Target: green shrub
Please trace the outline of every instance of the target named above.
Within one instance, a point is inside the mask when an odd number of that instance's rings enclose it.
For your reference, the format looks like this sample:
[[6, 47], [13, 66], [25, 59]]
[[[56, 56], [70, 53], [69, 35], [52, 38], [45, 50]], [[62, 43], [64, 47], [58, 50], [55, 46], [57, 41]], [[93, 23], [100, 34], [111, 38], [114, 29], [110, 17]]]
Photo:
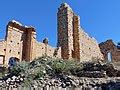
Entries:
[[28, 68], [29, 63], [24, 61], [18, 63], [14, 66], [13, 67], [11, 70], [11, 73], [18, 75], [21, 73], [25, 73], [25, 72]]
[[[26, 80], [26, 84], [27, 83], [30, 81], [34, 80], [38, 80], [42, 78], [44, 78], [45, 75], [52, 76], [58, 75], [62, 73], [63, 74], [72, 75], [70, 74], [77, 76], [77, 74], [81, 71], [99, 70], [102, 70], [102, 66], [103, 66], [100, 61], [99, 63], [96, 59], [92, 61], [81, 63], [77, 61], [73, 60], [75, 59], [71, 60], [66, 60], [55, 58], [48, 57], [42, 56], [44, 57], [41, 57], [37, 59], [36, 59], [29, 63], [24, 61], [23, 61], [19, 63], [17, 63], [17, 65], [13, 67], [12, 72], [13, 73], [18, 75], [20, 74], [24, 74], [25, 76], [28, 80]], [[101, 69], [98, 69], [99, 68]]]
[[25, 73], [25, 75], [27, 78], [38, 79], [42, 77], [44, 77], [44, 76], [46, 73], [45, 67], [41, 65], [42, 66], [35, 67], [31, 69], [28, 69]]

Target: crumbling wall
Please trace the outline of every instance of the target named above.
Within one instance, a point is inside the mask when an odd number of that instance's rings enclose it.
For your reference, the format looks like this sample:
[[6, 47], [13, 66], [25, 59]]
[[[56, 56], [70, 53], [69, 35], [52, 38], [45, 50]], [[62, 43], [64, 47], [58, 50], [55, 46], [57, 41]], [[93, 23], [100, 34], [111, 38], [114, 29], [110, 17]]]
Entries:
[[6, 33], [6, 38], [5, 36], [6, 43], [6, 47], [5, 60], [5, 64], [7, 65], [9, 60], [11, 57], [15, 57], [19, 59], [20, 60], [27, 60], [29, 61], [35, 58], [34, 52], [35, 46], [35, 41], [36, 39], [35, 34], [36, 36], [35, 29], [32, 27], [24, 26], [20, 23], [14, 20], [12, 21], [10, 21], [7, 26]]
[[36, 41], [36, 45], [35, 54], [36, 58], [40, 57], [45, 55], [45, 44], [40, 42], [39, 42]]
[[15, 25], [11, 23], [9, 23], [7, 27], [7, 31], [6, 42], [6, 46], [5, 61], [6, 66], [7, 65], [9, 60], [11, 57], [15, 57], [21, 60], [22, 58], [22, 45], [23, 41], [22, 43], [22, 37], [23, 31], [22, 31], [19, 29], [13, 26]]
[[[45, 56], [56, 57], [61, 58], [61, 48], [59, 48], [56, 52], [56, 48], [50, 46], [50, 45], [40, 42], [36, 41], [36, 49], [34, 53], [36, 53], [36, 54], [35, 58], [39, 58], [39, 57], [43, 56], [47, 55]], [[56, 55], [53, 54], [57, 53], [56, 54]]]
[[79, 31], [80, 39], [80, 57], [81, 61], [88, 61], [94, 59], [92, 58], [96, 58], [103, 59], [103, 57], [100, 51], [97, 41], [93, 38], [92, 39], [89, 35], [88, 37], [88, 34], [83, 31], [81, 27], [80, 29], [80, 33]]
[[92, 38], [87, 35], [88, 34], [84, 32], [84, 31], [80, 29], [80, 22], [79, 18], [72, 10], [68, 4], [65, 3], [61, 4], [60, 8], [58, 8], [58, 14], [57, 12], [58, 18], [58, 46], [62, 47], [61, 48], [61, 52], [63, 60], [64, 59], [74, 58], [81, 61], [91, 60], [93, 58], [98, 58], [102, 59], [102, 55], [99, 48], [98, 44], [95, 39]]
[[57, 18], [58, 22], [58, 41], [57, 46], [60, 47], [61, 47], [61, 55], [63, 59], [67, 59], [72, 58], [73, 46], [73, 23], [72, 25], [73, 21], [73, 12], [71, 8], [66, 3], [62, 3], [64, 4], [61, 4], [60, 8], [58, 8]]
[[[98, 58], [102, 59], [103, 58], [101, 52], [105, 55], [104, 52], [104, 44], [102, 49], [101, 47], [101, 51], [100, 53], [100, 49], [96, 40], [88, 36], [87, 33], [84, 32], [80, 26], [80, 22], [79, 18], [73, 11], [68, 4], [64, 3], [58, 8], [57, 19], [58, 17], [58, 37], [57, 48], [51, 47], [48, 43], [47, 39], [45, 39], [45, 43], [39, 42], [36, 39], [36, 33], [34, 28], [32, 27], [24, 26], [20, 23], [15, 21], [10, 21], [7, 26], [6, 36], [5, 38], [5, 42], [0, 42], [1, 48], [2, 48], [0, 52], [1, 55], [5, 55], [5, 64], [7, 64], [9, 59], [12, 57], [15, 57], [21, 60], [27, 60], [29, 61], [42, 56], [46, 55], [52, 57], [56, 57], [66, 59], [74, 58], [79, 60], [81, 61], [85, 61], [92, 60], [92, 58]], [[111, 53], [113, 54], [113, 57], [112, 58], [116, 60], [117, 59], [119, 58], [119, 53], [120, 53], [118, 49], [116, 49], [115, 52]]]
[[0, 65], [3, 65], [5, 62], [5, 58], [6, 46], [6, 41], [2, 40], [0, 40]]
[[36, 34], [35, 29], [32, 27], [29, 27], [25, 28], [24, 34], [22, 35], [24, 35], [23, 44], [23, 53], [22, 51], [23, 55], [22, 59], [25, 60], [29, 61], [34, 59], [35, 57], [34, 50], [36, 47], [35, 48]]
[[6, 44], [6, 41], [2, 40], [0, 40], [0, 55], [5, 55], [6, 47], [5, 48]]
[[24, 26], [20, 23], [14, 20], [12, 21], [10, 21], [7, 26], [6, 31], [6, 35], [5, 40], [1, 41], [0, 44], [0, 49], [1, 47], [0, 54], [0, 60], [6, 65], [8, 65], [8, 63], [10, 59], [10, 58], [14, 57], [20, 60], [20, 61], [23, 60], [29, 61], [34, 60], [34, 59], [45, 55], [48, 56], [53, 57], [59, 57], [60, 59], [61, 55], [61, 48], [57, 49], [57, 54], [54, 56], [55, 51], [56, 53], [56, 48], [50, 46], [50, 45], [40, 42], [39, 43], [36, 39], [36, 33], [34, 28], [30, 26]]
[[80, 37], [79, 32], [80, 24], [80, 20], [79, 16], [75, 15], [73, 17], [73, 49], [74, 47], [73, 52], [73, 58], [78, 59], [76, 60], [80, 60]]
[[111, 58], [112, 62], [116, 62], [120, 61], [120, 49], [118, 49], [116, 45], [115, 45], [111, 39], [109, 40], [108, 40], [99, 44], [100, 49], [103, 55], [105, 60], [109, 60], [108, 55], [108, 53], [111, 53]]

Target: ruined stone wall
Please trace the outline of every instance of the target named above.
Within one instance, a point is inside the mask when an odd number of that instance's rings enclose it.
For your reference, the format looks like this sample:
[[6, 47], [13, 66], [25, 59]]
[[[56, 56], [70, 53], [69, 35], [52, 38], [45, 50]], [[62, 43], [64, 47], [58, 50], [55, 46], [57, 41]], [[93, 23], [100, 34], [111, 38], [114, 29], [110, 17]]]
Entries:
[[48, 45], [46, 47], [47, 51], [46, 49], [47, 54], [46, 52], [47, 56], [53, 57], [53, 55], [55, 50], [56, 49]]
[[5, 58], [6, 46], [6, 41], [2, 40], [0, 40], [0, 65], [3, 65], [5, 62]]
[[5, 60], [5, 64], [7, 65], [9, 60], [11, 57], [15, 57], [21, 60], [22, 58], [22, 43], [23, 45], [22, 37], [23, 31], [22, 31], [17, 28], [13, 27], [13, 26], [8, 24], [7, 29], [6, 43], [6, 47]]
[[61, 55], [61, 47], [57, 48], [59, 47], [55, 48], [55, 50], [53, 56], [57, 58], [62, 58]]
[[30, 60], [32, 60], [36, 58], [36, 52], [35, 54], [36, 44], [36, 32], [34, 31], [35, 32], [31, 32], [31, 51]]
[[78, 59], [79, 61], [80, 57], [80, 38], [79, 31], [80, 25], [80, 21], [78, 16], [74, 15], [73, 20], [73, 46], [74, 50], [73, 53], [73, 58]]
[[20, 61], [23, 60], [30, 61], [36, 59], [34, 58], [38, 58], [44, 55], [46, 55], [52, 57], [56, 57], [61, 58], [61, 49], [60, 47], [58, 48], [51, 47], [50, 45], [40, 42], [39, 43], [36, 39], [36, 33], [34, 28], [30, 26], [31, 27], [25, 26], [24, 26], [18, 22], [14, 20], [12, 21], [10, 21], [7, 26], [6, 31], [6, 35], [5, 40], [1, 41], [0, 42], [0, 49], [1, 47], [0, 54], [0, 61], [1, 59], [0, 65], [1, 63], [7, 65], [8, 65], [8, 63], [10, 59], [10, 58], [14, 57], [20, 60]]
[[27, 29], [26, 27], [26, 31], [25, 29], [23, 36], [24, 34], [23, 45], [23, 55], [22, 59], [26, 60], [30, 61], [28, 60], [33, 60], [35, 57], [34, 49], [36, 48], [35, 44], [36, 38], [36, 33], [33, 27], [28, 27]]
[[45, 44], [40, 42], [36, 41], [36, 44], [35, 55], [36, 53], [35, 57], [38, 58], [45, 55]]
[[5, 55], [6, 47], [6, 41], [2, 40], [0, 40], [0, 55]]
[[[117, 47], [112, 40], [108, 40], [99, 44], [100, 49], [103, 55], [105, 60], [108, 61], [109, 61], [110, 57], [112, 61], [113, 62], [119, 62], [120, 60], [120, 49], [117, 48]], [[111, 56], [108, 58], [108, 52]]]
[[10, 21], [7, 26], [6, 33], [5, 42], [6, 40], [6, 45], [5, 50], [6, 48], [5, 55], [5, 64], [7, 65], [9, 60], [10, 60], [11, 57], [15, 57], [19, 59], [20, 60], [33, 60], [35, 57], [34, 48], [35, 50], [35, 42], [36, 38], [35, 34], [36, 35], [35, 31], [33, 27], [24, 26], [18, 22], [13, 20], [14, 21]]
[[57, 53], [55, 57], [54, 55], [56, 48], [52, 47], [51, 46], [47, 44], [47, 45], [41, 42], [36, 41], [36, 48], [34, 53], [36, 54], [35, 58], [39, 58], [39, 57], [47, 55], [47, 56], [54, 57], [61, 58], [61, 50], [60, 47], [57, 51]]
[[112, 52], [112, 62], [120, 62], [120, 50], [118, 48], [116, 51]]
[[83, 61], [91, 60], [93, 58], [98, 58], [102, 59], [102, 55], [99, 48], [98, 44], [95, 39], [92, 38], [87, 35], [87, 33], [86, 33], [82, 30], [81, 30], [80, 26], [80, 22], [79, 18], [72, 10], [68, 4], [64, 3], [63, 3], [58, 10], [58, 15], [57, 13], [58, 17], [58, 46], [61, 46], [61, 50], [62, 58], [65, 59], [74, 58], [78, 60]]
[[93, 38], [89, 37], [88, 34], [83, 31], [81, 27], [80, 29], [80, 33], [79, 31], [80, 37], [80, 60], [83, 61], [88, 61], [93, 59], [94, 58], [98, 58], [102, 59], [103, 56], [102, 55], [99, 48], [97, 41]]
[[73, 19], [73, 12], [71, 8], [66, 4], [61, 4], [60, 8], [58, 8], [57, 19], [58, 17], [58, 41], [57, 46], [60, 47], [61, 47], [61, 51], [62, 53], [61, 54], [63, 59], [67, 59], [72, 58], [73, 44], [73, 35], [72, 37], [73, 33], [73, 23], [72, 25]]
[[[57, 18], [58, 22], [57, 24], [58, 24], [57, 30], [58, 28], [58, 37], [57, 48], [53, 47], [52, 48], [49, 44], [48, 46], [48, 40], [47, 42], [45, 38], [45, 43], [39, 42], [36, 39], [36, 33], [34, 27], [23, 26], [23, 25], [18, 22], [14, 21], [10, 21], [7, 26], [5, 41], [1, 42], [0, 43], [0, 49], [1, 47], [0, 53], [0, 57], [1, 55], [5, 56], [4, 61], [5, 59], [5, 64], [8, 64], [8, 62], [11, 57], [15, 57], [19, 59], [20, 60], [26, 60], [30, 61], [36, 58], [38, 58], [45, 55], [52, 57], [54, 57], [66, 59], [74, 58], [81, 61], [88, 61], [93, 59], [91, 58], [98, 58], [102, 59], [102, 55], [100, 51], [98, 44], [96, 40], [88, 36], [88, 34], [84, 32], [80, 26], [80, 22], [79, 18], [73, 11], [68, 4], [64, 3], [58, 8]], [[116, 50], [116, 51], [112, 53], [114, 59], [119, 58], [119, 50]], [[102, 51], [103, 49], [101, 51]]]

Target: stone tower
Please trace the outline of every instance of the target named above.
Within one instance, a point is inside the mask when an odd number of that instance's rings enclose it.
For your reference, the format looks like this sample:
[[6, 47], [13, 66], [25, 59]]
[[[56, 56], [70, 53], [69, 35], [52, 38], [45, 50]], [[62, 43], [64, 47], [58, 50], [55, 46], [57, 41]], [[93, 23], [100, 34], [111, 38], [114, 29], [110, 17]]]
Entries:
[[6, 32], [6, 36], [5, 40], [6, 38], [5, 53], [5, 60], [4, 64], [6, 64], [7, 65], [11, 57], [14, 57], [19, 59], [20, 60], [33, 60], [35, 57], [34, 52], [33, 54], [35, 47], [36, 33], [34, 28], [32, 27], [23, 26], [23, 25], [18, 22], [14, 20], [12, 21], [10, 21], [7, 26]]
[[29, 27], [25, 28], [25, 29], [24, 33], [22, 37], [23, 37], [23, 47], [22, 56], [22, 60], [33, 60], [35, 57], [35, 53], [34, 52], [35, 48], [36, 34], [35, 29], [32, 27]]
[[80, 57], [80, 37], [79, 33], [80, 27], [80, 20], [79, 16], [75, 15], [73, 17], [73, 47], [74, 49], [73, 54], [73, 58], [78, 59], [79, 61]]
[[61, 5], [59, 9], [58, 7], [57, 19], [58, 17], [58, 28], [57, 26], [58, 30], [58, 41], [57, 46], [60, 47], [61, 47], [61, 55], [63, 59], [67, 59], [72, 58], [73, 46], [73, 36], [72, 38], [73, 32], [73, 24], [72, 26], [73, 18], [73, 12], [71, 8], [70, 8], [68, 4], [64, 3], [62, 4]]
[[79, 39], [79, 17], [75, 15], [69, 5], [65, 3], [64, 3], [62, 4], [61, 5], [59, 9], [58, 7], [57, 19], [58, 17], [58, 44], [57, 42], [58, 47], [61, 47], [61, 55], [63, 59], [67, 59], [72, 58], [80, 59], [80, 47], [79, 42], [80, 44]]
[[10, 59], [10, 58], [15, 57], [19, 59], [20, 61], [22, 58], [22, 47], [23, 43], [22, 36], [24, 32], [24, 28], [22, 28], [20, 23], [19, 23], [14, 20], [12, 21], [10, 21], [7, 26], [6, 31], [6, 36], [5, 40], [6, 38], [5, 52], [5, 65], [7, 65]]

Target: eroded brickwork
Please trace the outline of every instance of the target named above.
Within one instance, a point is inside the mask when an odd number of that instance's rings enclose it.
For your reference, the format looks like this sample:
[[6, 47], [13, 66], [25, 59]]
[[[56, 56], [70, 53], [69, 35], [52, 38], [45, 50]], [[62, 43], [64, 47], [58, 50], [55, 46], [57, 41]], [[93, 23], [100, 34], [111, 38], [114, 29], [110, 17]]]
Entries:
[[73, 58], [78, 59], [80, 59], [80, 54], [81, 56], [80, 51], [80, 38], [79, 34], [80, 36], [79, 32], [80, 26], [79, 17], [74, 15], [73, 18], [73, 48], [74, 46], [73, 54]]
[[22, 45], [23, 41], [22, 43], [23, 40], [21, 40], [22, 38], [23, 31], [21, 31], [18, 25], [14, 23], [10, 22], [9, 22], [7, 26], [7, 30], [6, 34], [7, 32], [6, 37], [6, 45], [5, 50], [6, 48], [5, 55], [5, 64], [8, 64], [9, 59], [14, 56], [15, 57], [20, 59], [21, 61], [22, 56], [21, 58], [22, 54]]
[[0, 60], [2, 59], [4, 64], [8, 64], [10, 58], [13, 57], [15, 57], [20, 60], [19, 61], [23, 60], [30, 61], [36, 58], [38, 58], [42, 56], [47, 56], [60, 58], [67, 59], [72, 58], [76, 59], [80, 61], [87, 61], [92, 59], [93, 58], [98, 58], [102, 59], [102, 55], [100, 51], [99, 47], [95, 39], [92, 38], [87, 35], [82, 29], [80, 25], [80, 19], [73, 11], [68, 4], [64, 3], [58, 8], [57, 18], [58, 22], [58, 34], [57, 32], [58, 38], [57, 47], [53, 47], [49, 45], [48, 40], [49, 39], [44, 39], [43, 42], [38, 42], [36, 39], [36, 33], [34, 27], [28, 26], [24, 26], [20, 23], [14, 20], [9, 22], [7, 26], [6, 35], [5, 40], [0, 42], [0, 49], [1, 47], [0, 54]]
[[[25, 26], [24, 26], [18, 22], [14, 20], [8, 23], [6, 31], [6, 35], [5, 40], [0, 41], [0, 46], [1, 50], [0, 51], [0, 64], [8, 65], [8, 61], [9, 63], [10, 58], [14, 57], [18, 59], [19, 59], [19, 61], [23, 60], [30, 61], [34, 59], [42, 56], [45, 55], [53, 57], [54, 53], [56, 48], [54, 48], [50, 46], [47, 44], [39, 42], [36, 39], [36, 33], [34, 28], [30, 26], [31, 27]], [[61, 58], [61, 56], [60, 49], [58, 49], [56, 56], [57, 57]]]
[[5, 50], [6, 52], [5, 46], [6, 48], [6, 42], [4, 40], [0, 40], [0, 55], [5, 55]]
[[0, 65], [3, 65], [5, 62], [5, 55], [6, 47], [5, 49], [6, 45], [6, 41], [2, 40], [0, 40]]
[[[100, 48], [101, 51], [105, 59], [105, 60], [109, 60], [111, 57], [112, 62], [116, 62], [120, 61], [120, 48], [119, 48], [114, 44], [112, 40], [108, 40], [99, 44]], [[111, 54], [109, 58], [108, 54]]]
[[61, 47], [61, 52], [63, 60], [64, 59], [73, 58], [77, 59], [81, 61], [88, 61], [93, 59], [91, 58], [96, 58], [103, 59], [103, 57], [100, 51], [98, 44], [95, 39], [92, 38], [88, 36], [88, 34], [83, 31], [80, 25], [80, 20], [79, 16], [76, 15], [72, 10], [68, 4], [64, 3], [65, 4], [61, 4], [60, 8], [58, 8], [58, 14], [57, 12], [58, 18], [58, 47]]
[[73, 36], [72, 38], [73, 32], [73, 23], [72, 25], [73, 19], [73, 12], [71, 8], [67, 4], [63, 3], [63, 5], [62, 3], [59, 9], [58, 7], [58, 14], [57, 12], [58, 22], [58, 44], [57, 42], [58, 45], [56, 46], [61, 47], [62, 54], [61, 52], [61, 54], [63, 59], [67, 59], [72, 58], [73, 44]]
[[41, 42], [36, 41], [36, 48], [34, 52], [36, 56], [34, 57], [36, 58], [47, 55], [47, 56], [54, 57], [61, 58], [61, 52], [60, 47], [56, 53], [56, 56], [54, 56], [54, 55], [56, 48], [54, 47], [49, 46], [51, 45], [45, 44]]
[[91, 60], [94, 58], [96, 58], [103, 59], [103, 55], [101, 54], [100, 49], [96, 40], [93, 38], [89, 36], [88, 35], [88, 34], [84, 32], [82, 28], [80, 28], [80, 33], [79, 31], [80, 37], [80, 57], [82, 58], [79, 58], [83, 61], [84, 61], [88, 60], [86, 61]]

